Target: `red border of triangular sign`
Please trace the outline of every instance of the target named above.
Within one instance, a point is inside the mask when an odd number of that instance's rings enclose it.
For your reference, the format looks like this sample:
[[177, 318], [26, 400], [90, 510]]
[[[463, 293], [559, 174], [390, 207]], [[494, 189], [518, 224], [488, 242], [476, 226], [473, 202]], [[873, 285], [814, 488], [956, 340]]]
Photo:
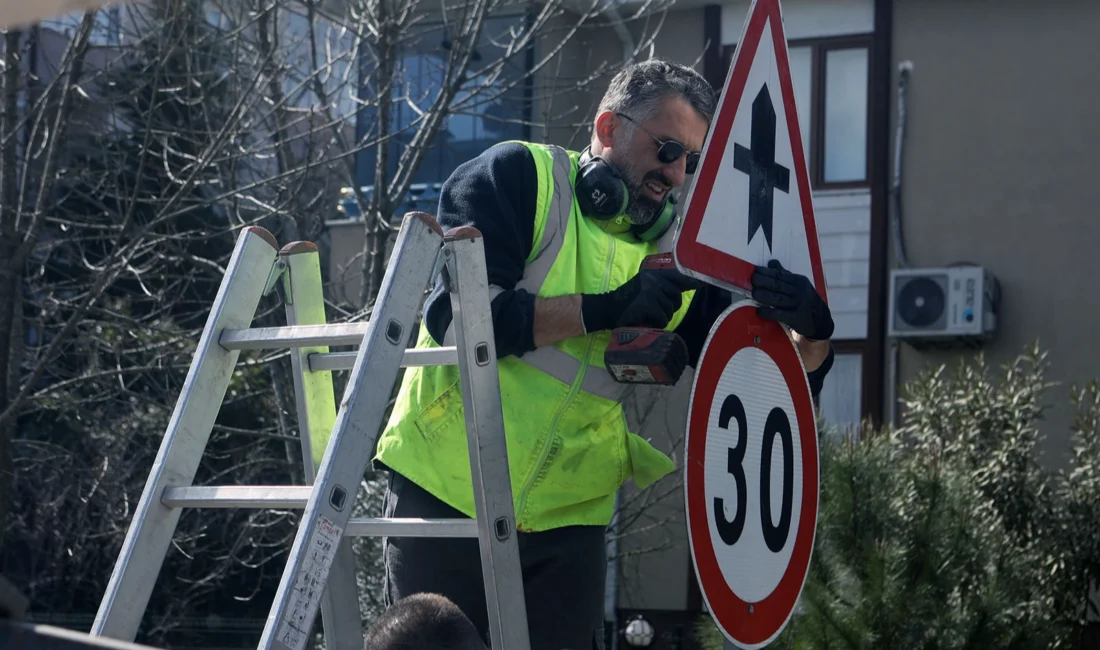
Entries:
[[732, 126], [765, 25], [771, 26], [783, 102], [793, 155], [796, 180], [799, 190], [814, 284], [822, 298], [827, 301], [825, 281], [820, 254], [812, 197], [790, 72], [787, 44], [778, 0], [755, 0], [741, 39], [708, 136], [708, 141], [675, 244], [675, 260], [681, 268], [730, 286], [750, 291], [754, 264], [711, 247], [697, 240], [702, 221], [728, 141]]

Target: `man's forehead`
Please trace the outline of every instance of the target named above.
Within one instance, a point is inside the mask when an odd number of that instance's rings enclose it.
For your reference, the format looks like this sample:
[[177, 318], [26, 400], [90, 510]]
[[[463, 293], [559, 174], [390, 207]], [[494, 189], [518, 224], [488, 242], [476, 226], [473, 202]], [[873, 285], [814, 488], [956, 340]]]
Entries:
[[657, 114], [645, 125], [657, 137], [662, 140], [675, 140], [685, 145], [691, 151], [701, 151], [708, 129], [706, 121], [687, 101], [680, 98], [666, 98]]

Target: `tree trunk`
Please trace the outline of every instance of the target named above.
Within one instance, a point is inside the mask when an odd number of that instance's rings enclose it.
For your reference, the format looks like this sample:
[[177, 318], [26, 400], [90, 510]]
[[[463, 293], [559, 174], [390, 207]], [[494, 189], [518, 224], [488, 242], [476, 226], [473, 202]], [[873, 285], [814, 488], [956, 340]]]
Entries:
[[[17, 223], [20, 211], [16, 202], [18, 165], [17, 147], [20, 140], [14, 136], [20, 122], [18, 111], [19, 78], [21, 71], [19, 52], [21, 45], [21, 30], [10, 30], [4, 36], [4, 56], [3, 103], [0, 107], [0, 140], [3, 144], [0, 153], [0, 415], [7, 410], [18, 385], [20, 363], [13, 353], [17, 337], [21, 337], [21, 332], [15, 332], [15, 313], [19, 306], [19, 287], [22, 265], [16, 258], [22, 239]], [[13, 482], [11, 444], [15, 428], [15, 418], [13, 413], [11, 417], [0, 417], [0, 533], [9, 509]], [[4, 535], [0, 534], [0, 546]]]
[[[389, 179], [389, 152], [390, 142], [387, 138], [376, 145], [375, 173], [372, 193], [364, 219], [364, 245], [362, 259], [360, 306], [365, 308], [377, 296], [384, 270], [385, 243], [389, 233], [381, 221], [387, 218], [391, 207], [388, 193]], [[393, 89], [398, 39], [387, 0], [381, 0], [377, 6], [378, 37], [371, 48], [375, 55], [377, 66], [376, 72], [378, 105], [376, 133], [382, 136], [391, 136]]]
[[[14, 313], [19, 300], [18, 275], [11, 269], [12, 265], [6, 262], [0, 269], [0, 329], [0, 412], [6, 410], [17, 385], [17, 379], [19, 375], [19, 361], [13, 353], [17, 336], [22, 334], [14, 330]], [[10, 507], [12, 487], [14, 483], [12, 452], [12, 442], [14, 435], [16, 420], [14, 415], [0, 420], [0, 548], [3, 544], [3, 525]], [[0, 242], [0, 259], [10, 260], [15, 247], [6, 242]]]

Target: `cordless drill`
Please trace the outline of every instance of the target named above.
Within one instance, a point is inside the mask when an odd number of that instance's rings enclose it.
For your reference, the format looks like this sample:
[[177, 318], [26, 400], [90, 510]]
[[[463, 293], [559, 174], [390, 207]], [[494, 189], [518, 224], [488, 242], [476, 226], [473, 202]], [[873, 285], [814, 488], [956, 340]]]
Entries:
[[[613, 378], [620, 383], [672, 385], [677, 382], [687, 364], [688, 352], [686, 344], [680, 336], [664, 329], [637, 327], [625, 327], [612, 330], [611, 340], [605, 352], [604, 359], [605, 366]], [[641, 269], [675, 268], [674, 256], [670, 252], [650, 255], [643, 260]]]

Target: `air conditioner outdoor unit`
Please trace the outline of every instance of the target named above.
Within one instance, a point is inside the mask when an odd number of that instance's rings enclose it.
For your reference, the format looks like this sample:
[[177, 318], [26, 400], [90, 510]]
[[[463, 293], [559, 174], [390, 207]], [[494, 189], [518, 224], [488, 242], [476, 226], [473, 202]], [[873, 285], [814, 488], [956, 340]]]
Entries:
[[949, 267], [893, 269], [890, 275], [888, 336], [914, 342], [929, 341], [976, 343], [989, 338], [996, 328], [999, 287], [997, 281], [982, 266], [953, 266]]

